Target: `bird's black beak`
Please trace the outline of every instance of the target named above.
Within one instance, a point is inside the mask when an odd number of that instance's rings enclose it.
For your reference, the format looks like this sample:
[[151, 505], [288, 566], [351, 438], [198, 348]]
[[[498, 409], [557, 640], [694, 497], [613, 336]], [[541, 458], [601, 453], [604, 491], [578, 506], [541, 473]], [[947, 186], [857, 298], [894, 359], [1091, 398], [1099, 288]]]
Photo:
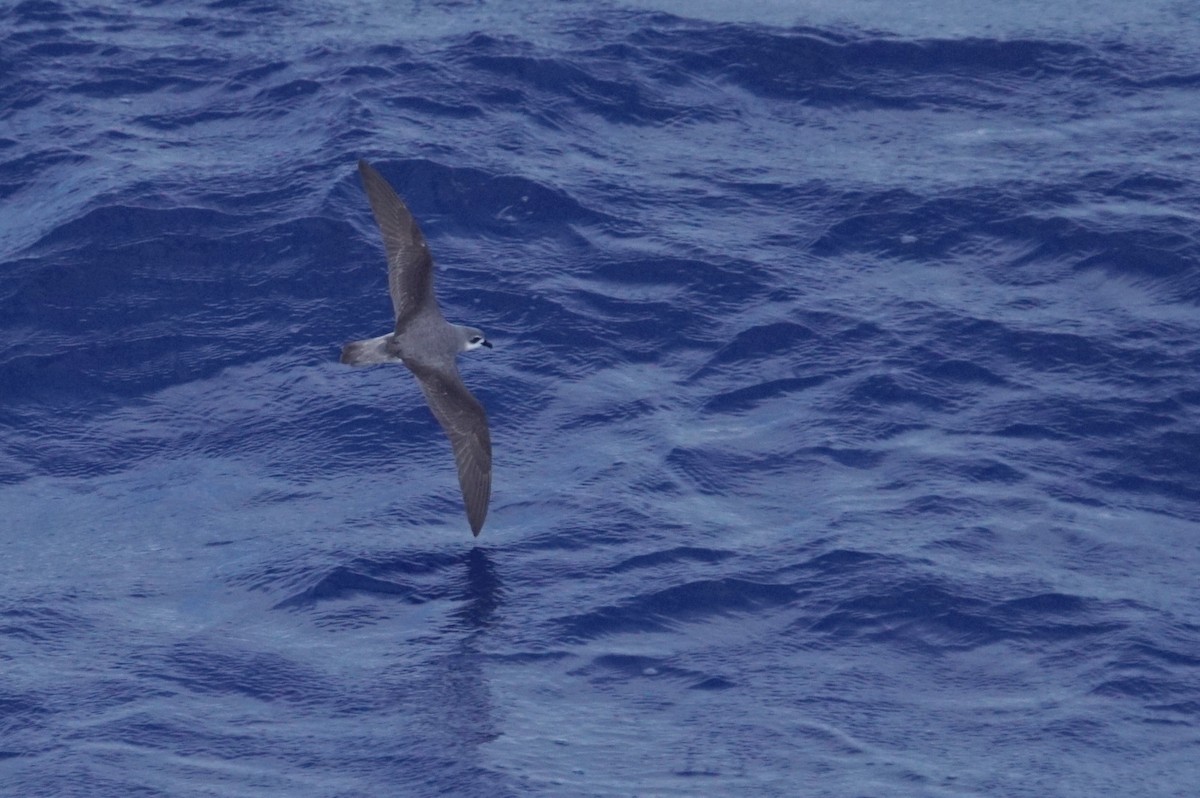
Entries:
[[493, 344], [489, 341], [485, 339], [485, 340], [481, 341], [479, 345], [486, 347], [490, 349], [493, 348]]

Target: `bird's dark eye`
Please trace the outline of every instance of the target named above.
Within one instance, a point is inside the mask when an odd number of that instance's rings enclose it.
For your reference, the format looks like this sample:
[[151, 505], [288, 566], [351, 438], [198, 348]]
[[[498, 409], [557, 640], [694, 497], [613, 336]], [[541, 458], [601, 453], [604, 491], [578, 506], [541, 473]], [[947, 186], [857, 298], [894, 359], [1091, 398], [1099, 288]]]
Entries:
[[474, 336], [470, 339], [470, 343], [478, 343], [482, 341], [483, 340], [481, 336]]

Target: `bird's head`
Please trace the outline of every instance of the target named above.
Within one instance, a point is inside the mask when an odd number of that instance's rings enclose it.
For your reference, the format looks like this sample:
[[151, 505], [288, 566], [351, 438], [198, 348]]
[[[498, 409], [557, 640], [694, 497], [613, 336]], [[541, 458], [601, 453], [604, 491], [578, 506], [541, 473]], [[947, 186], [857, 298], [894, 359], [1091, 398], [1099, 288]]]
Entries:
[[462, 341], [460, 351], [470, 351], [485, 347], [490, 349], [493, 345], [486, 338], [483, 332], [479, 329], [467, 327], [458, 327], [462, 337]]

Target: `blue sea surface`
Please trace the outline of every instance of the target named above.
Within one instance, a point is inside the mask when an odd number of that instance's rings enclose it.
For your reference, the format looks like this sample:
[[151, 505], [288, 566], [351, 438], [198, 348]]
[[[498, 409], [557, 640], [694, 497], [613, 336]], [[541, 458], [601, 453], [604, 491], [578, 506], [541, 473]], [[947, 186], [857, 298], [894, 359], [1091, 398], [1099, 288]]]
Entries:
[[[3, 796], [1072, 796], [1195, 796], [1200, 774], [1200, 16], [1185, 2], [948, 3], [627, 3], [156, 1], [25, 0], [0, 11], [0, 788]], [[448, 444], [406, 368], [341, 366], [341, 344], [390, 331], [383, 247], [354, 166], [360, 156], [373, 162], [413, 207], [438, 262], [437, 292], [448, 319], [484, 328], [496, 349], [459, 358], [464, 379], [489, 410], [494, 448], [493, 504], [481, 538], [471, 539]]]

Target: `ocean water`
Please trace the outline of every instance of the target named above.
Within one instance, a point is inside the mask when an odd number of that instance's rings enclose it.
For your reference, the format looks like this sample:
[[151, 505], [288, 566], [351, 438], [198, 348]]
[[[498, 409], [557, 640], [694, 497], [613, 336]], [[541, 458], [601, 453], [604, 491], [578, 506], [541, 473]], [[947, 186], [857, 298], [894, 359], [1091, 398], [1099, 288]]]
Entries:
[[[1200, 20], [1188, 2], [1019, 2], [971, 10], [949, 2], [763, 3], [339, 3], [25, 0], [0, 13], [0, 794], [14, 796], [1191, 796], [1200, 780]], [[437, 290], [447, 317], [484, 328], [497, 348], [460, 358], [464, 379], [489, 409], [496, 460], [491, 515], [476, 542], [463, 514], [448, 445], [404, 368], [349, 369], [336, 361], [344, 341], [385, 333], [391, 324], [381, 243], [354, 168], [368, 157], [411, 204], [439, 264]]]

